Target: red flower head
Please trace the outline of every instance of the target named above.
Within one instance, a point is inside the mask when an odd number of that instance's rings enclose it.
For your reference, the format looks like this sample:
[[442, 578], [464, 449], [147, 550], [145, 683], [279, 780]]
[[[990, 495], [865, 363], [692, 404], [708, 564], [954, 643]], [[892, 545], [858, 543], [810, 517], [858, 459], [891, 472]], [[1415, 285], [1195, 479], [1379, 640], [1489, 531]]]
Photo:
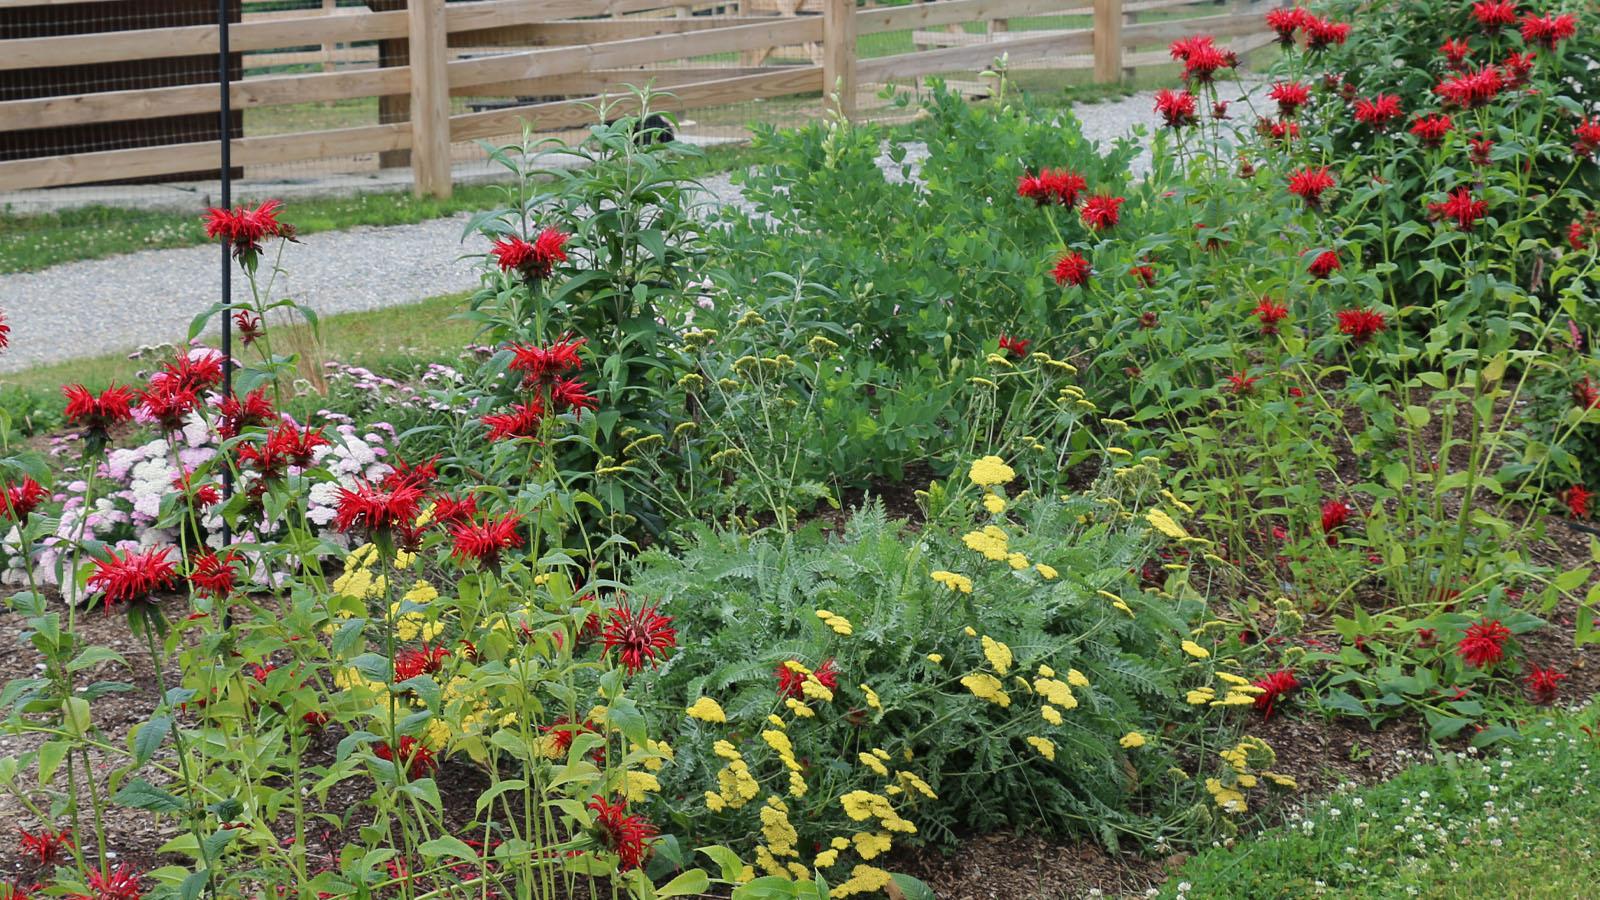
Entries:
[[1258, 694], [1255, 700], [1254, 708], [1262, 712], [1264, 721], [1270, 718], [1278, 701], [1302, 686], [1292, 671], [1284, 668], [1252, 683], [1256, 687], [1262, 689], [1262, 693]]
[[[540, 727], [541, 732], [551, 736], [551, 747], [559, 759], [566, 756], [576, 736], [583, 733], [602, 734], [594, 726], [592, 721], [586, 720], [580, 725], [571, 722], [566, 715], [558, 716], [550, 725]], [[603, 756], [605, 749], [601, 746], [595, 752]]]
[[495, 565], [503, 551], [524, 546], [524, 539], [518, 530], [522, 518], [514, 513], [499, 518], [481, 522], [470, 521], [450, 526], [449, 530], [454, 542], [452, 556], [463, 562], [470, 559], [487, 566]]
[[284, 470], [291, 464], [304, 469], [313, 464], [316, 448], [331, 445], [320, 429], [303, 429], [286, 420], [280, 420], [260, 446], [244, 445], [239, 448], [240, 465], [249, 464], [265, 477], [278, 477], [284, 474]]
[[0, 310], [0, 352], [9, 347], [10, 333], [10, 326], [7, 321], [3, 310]]
[[1498, 620], [1483, 619], [1469, 626], [1457, 646], [1457, 654], [1470, 666], [1476, 668], [1484, 668], [1500, 661], [1504, 655], [1504, 644], [1512, 633]]
[[216, 599], [222, 599], [230, 595], [236, 586], [237, 574], [235, 564], [244, 560], [232, 549], [219, 553], [212, 551], [193, 557], [190, 562], [188, 578], [190, 582], [198, 592]]
[[400, 683], [425, 674], [436, 674], [443, 668], [444, 662], [452, 655], [448, 649], [440, 646], [425, 646], [420, 649], [406, 649], [398, 652], [394, 660], [395, 682]]
[[1585, 410], [1600, 408], [1600, 386], [1590, 377], [1586, 376], [1576, 383], [1573, 390], [1574, 400], [1580, 409]]
[[1278, 82], [1273, 85], [1269, 92], [1269, 98], [1277, 102], [1281, 116], [1290, 117], [1295, 115], [1299, 108], [1309, 102], [1310, 96], [1310, 89], [1307, 85], [1297, 82]]
[[181, 475], [174, 477], [172, 484], [173, 489], [183, 495], [185, 502], [194, 507], [201, 508], [212, 506], [221, 502], [221, 494], [217, 486], [209, 483], [196, 485], [193, 480], [194, 473], [186, 469]]
[[1310, 274], [1319, 279], [1326, 279], [1334, 272], [1342, 268], [1342, 263], [1336, 251], [1328, 250], [1322, 252], [1315, 257], [1309, 267]]
[[137, 412], [141, 419], [153, 423], [166, 432], [180, 431], [185, 425], [187, 419], [201, 404], [200, 397], [192, 390], [186, 388], [174, 380], [163, 379], [159, 381], [153, 379], [149, 386], [141, 391], [138, 396]]
[[1448, 195], [1446, 201], [1427, 204], [1430, 217], [1438, 219], [1453, 219], [1460, 230], [1469, 230], [1487, 213], [1488, 205], [1486, 201], [1474, 199], [1469, 187], [1463, 186]]
[[113, 385], [96, 396], [81, 384], [63, 386], [63, 392], [67, 399], [65, 417], [69, 423], [103, 435], [111, 426], [132, 420], [131, 404], [133, 399], [132, 388]]
[[1163, 117], [1165, 127], [1176, 128], [1193, 125], [1197, 122], [1197, 101], [1195, 96], [1186, 90], [1176, 92], [1166, 89], [1161, 89], [1156, 92], [1155, 111]]
[[619, 801], [615, 804], [609, 804], [597, 794], [586, 806], [595, 814], [593, 829], [594, 838], [605, 849], [617, 855], [619, 870], [624, 872], [640, 868], [651, 854], [650, 844], [658, 833], [657, 828], [641, 816], [627, 814], [625, 802]]
[[476, 495], [467, 494], [462, 500], [449, 495], [442, 495], [438, 497], [433, 508], [432, 519], [442, 526], [473, 520], [477, 513]]
[[1346, 23], [1337, 23], [1307, 13], [1302, 26], [1307, 36], [1307, 51], [1320, 51], [1335, 45], [1343, 45], [1347, 40], [1352, 27]]
[[1582, 485], [1574, 485], [1560, 492], [1559, 497], [1573, 519], [1584, 519], [1588, 517], [1590, 510], [1591, 493]]
[[426, 491], [429, 486], [438, 479], [437, 463], [439, 458], [438, 454], [422, 462], [413, 464], [397, 456], [391, 460], [391, 470], [382, 478], [381, 485], [388, 490], [401, 485], [410, 485]]
[[1037, 175], [1024, 175], [1019, 178], [1017, 192], [1019, 197], [1033, 200], [1039, 206], [1055, 204], [1067, 207], [1075, 206], [1082, 191], [1086, 190], [1087, 182], [1083, 176], [1071, 170], [1043, 168]]
[[1485, 138], [1479, 133], [1475, 138], [1469, 139], [1470, 155], [1473, 164], [1482, 167], [1487, 167], [1491, 162], [1490, 156], [1494, 146], [1494, 141]]
[[676, 646], [676, 630], [671, 627], [672, 617], [659, 614], [655, 605], [647, 605], [636, 611], [625, 605], [610, 608], [602, 637], [606, 655], [615, 649], [623, 666], [630, 675], [635, 674], [648, 662], [653, 666], [658, 664], [658, 657], [665, 658], [665, 651]]
[[1592, 119], [1586, 116], [1574, 129], [1574, 141], [1572, 145], [1575, 154], [1580, 157], [1587, 158], [1593, 156], [1600, 147], [1600, 119]]
[[1156, 273], [1153, 267], [1148, 265], [1135, 265], [1130, 267], [1129, 274], [1136, 278], [1144, 287], [1153, 287], [1156, 281]]
[[584, 337], [575, 340], [565, 339], [544, 347], [516, 344], [510, 346], [513, 357], [507, 368], [524, 374], [522, 386], [527, 389], [550, 385], [567, 373], [581, 370], [583, 365], [579, 351], [587, 341]]
[[1561, 41], [1569, 39], [1575, 35], [1576, 17], [1572, 14], [1536, 16], [1530, 13], [1524, 15], [1521, 21], [1521, 33], [1525, 43], [1544, 47], [1553, 50]]
[[1026, 357], [1028, 348], [1031, 342], [1030, 340], [1009, 336], [1003, 333], [998, 338], [998, 348], [1019, 359]]
[[43, 830], [36, 834], [19, 829], [19, 847], [21, 855], [34, 859], [39, 866], [47, 866], [61, 858], [62, 850], [74, 847], [70, 830], [64, 829], [57, 832]]
[[256, 208], [238, 207], [231, 211], [217, 208], [208, 208], [205, 220], [205, 230], [208, 238], [221, 240], [232, 245], [235, 258], [241, 258], [261, 252], [261, 241], [269, 237], [281, 236], [292, 239], [294, 231], [291, 227], [277, 221], [276, 215], [282, 204], [277, 200], [267, 200]]
[[[774, 671], [778, 682], [777, 691], [780, 698], [804, 699], [803, 686], [807, 678], [795, 669], [786, 663], [778, 666]], [[811, 675], [822, 685], [832, 691], [838, 689], [838, 671], [834, 660], [830, 658], [822, 663]]]
[[9, 521], [24, 522], [41, 503], [49, 497], [49, 492], [30, 477], [24, 477], [21, 483], [4, 487], [4, 507], [0, 509], [0, 521]]
[[1354, 117], [1357, 121], [1381, 131], [1386, 129], [1394, 122], [1402, 118], [1403, 114], [1400, 103], [1400, 98], [1396, 95], [1381, 93], [1370, 99], [1364, 98], [1356, 100], [1354, 111]]
[[1478, 24], [1487, 33], [1492, 36], [1502, 28], [1515, 24], [1517, 20], [1516, 3], [1512, 0], [1479, 0], [1472, 4], [1471, 14]]
[[545, 416], [542, 402], [536, 397], [523, 404], [513, 404], [508, 412], [487, 414], [480, 420], [489, 427], [488, 440], [493, 441], [521, 438], [536, 438]]
[[1321, 524], [1323, 533], [1331, 535], [1338, 529], [1346, 524], [1353, 512], [1352, 506], [1343, 500], [1330, 499], [1323, 502], [1321, 506]]
[[1308, 167], [1291, 172], [1288, 185], [1289, 192], [1302, 198], [1308, 206], [1314, 209], [1320, 208], [1323, 194], [1335, 186], [1335, 181], [1326, 167]]
[[1465, 40], [1449, 38], [1440, 46], [1439, 51], [1452, 67], [1459, 67], [1471, 53], [1470, 44]]
[[1288, 307], [1273, 302], [1270, 298], [1263, 297], [1253, 311], [1253, 315], [1260, 321], [1260, 333], [1264, 335], [1278, 334], [1278, 324], [1288, 316]]
[[1185, 82], [1197, 81], [1201, 83], [1211, 83], [1217, 70], [1236, 67], [1238, 57], [1232, 52], [1216, 47], [1211, 35], [1198, 35], [1175, 41], [1169, 47], [1173, 60], [1181, 60], [1184, 64], [1183, 78]]
[[1439, 114], [1420, 116], [1414, 120], [1409, 130], [1426, 147], [1439, 147], [1448, 133], [1452, 130], [1453, 124], [1452, 119], [1447, 115]]
[[1237, 372], [1227, 376], [1228, 385], [1227, 390], [1237, 395], [1248, 395], [1254, 393], [1257, 378], [1244, 372]]
[[1211, 115], [1214, 120], [1226, 120], [1230, 118], [1228, 113], [1229, 101], [1219, 100], [1213, 102]]
[[1524, 680], [1534, 702], [1540, 705], [1550, 705], [1557, 699], [1559, 691], [1559, 683], [1569, 677], [1567, 674], [1535, 665], [1531, 667]]
[[192, 354], [180, 355], [175, 360], [165, 363], [160, 371], [150, 377], [151, 388], [172, 386], [181, 390], [196, 394], [201, 394], [220, 384], [223, 379], [223, 358], [220, 353], [208, 351]]
[[1294, 44], [1294, 32], [1303, 26], [1307, 17], [1307, 12], [1302, 8], [1297, 6], [1289, 8], [1280, 8], [1269, 10], [1265, 15], [1265, 20], [1268, 27], [1277, 34], [1278, 42], [1286, 47]]
[[1124, 198], [1101, 194], [1093, 196], [1086, 200], [1080, 212], [1080, 216], [1085, 226], [1095, 231], [1103, 231], [1117, 225], [1119, 218], [1119, 208], [1126, 202]]
[[1262, 137], [1275, 142], [1297, 139], [1301, 133], [1298, 123], [1290, 121], [1276, 121], [1263, 118], [1257, 121], [1257, 131]]
[[1531, 75], [1537, 54], [1532, 52], [1521, 54], [1513, 52], [1507, 55], [1501, 63], [1500, 70], [1508, 88], [1520, 87], [1526, 83]]
[[408, 527], [417, 517], [424, 491], [413, 485], [402, 484], [387, 490], [363, 481], [358, 481], [354, 490], [339, 488], [335, 525], [342, 534], [359, 525], [373, 532]]
[[1487, 66], [1476, 72], [1465, 72], [1440, 82], [1433, 91], [1446, 104], [1466, 109], [1481, 107], [1492, 101], [1508, 86], [1500, 70], [1493, 66]]
[[564, 246], [571, 236], [554, 228], [544, 228], [531, 243], [517, 236], [503, 237], [491, 246], [490, 254], [495, 257], [502, 271], [518, 270], [528, 280], [548, 278], [553, 272], [556, 263], [568, 261]]
[[265, 388], [258, 388], [249, 392], [242, 400], [235, 395], [231, 395], [222, 399], [218, 407], [219, 418], [217, 426], [219, 434], [225, 439], [231, 439], [238, 436], [245, 428], [263, 426], [274, 420], [275, 414], [272, 404], [265, 394]]
[[1052, 276], [1057, 284], [1063, 286], [1084, 286], [1092, 273], [1092, 269], [1087, 259], [1077, 252], [1067, 252], [1058, 259], [1052, 271]]
[[399, 749], [398, 760], [393, 748], [386, 742], [379, 742], [373, 749], [374, 755], [381, 759], [392, 762], [405, 764], [409, 779], [416, 780], [425, 777], [433, 771], [437, 765], [433, 752], [425, 745], [410, 736], [402, 736], [399, 740]]
[[264, 334], [264, 329], [262, 319], [246, 310], [240, 310], [234, 314], [233, 318], [244, 347], [249, 347]]
[[598, 404], [596, 398], [588, 392], [588, 385], [577, 379], [563, 379], [550, 386], [550, 398], [553, 408], [558, 411], [572, 411], [576, 417], [581, 418], [582, 411], [596, 409]]
[[90, 590], [103, 592], [106, 611], [115, 603], [145, 603], [157, 589], [173, 588], [178, 576], [174, 565], [167, 557], [171, 547], [152, 548], [139, 551], [110, 552], [107, 559], [94, 559], [95, 571], [88, 577], [87, 586]]
[[1387, 329], [1387, 320], [1382, 312], [1362, 308], [1342, 310], [1337, 313], [1339, 332], [1352, 338], [1357, 345], [1365, 343], [1377, 334]]
[[140, 886], [141, 878], [129, 865], [123, 864], [109, 874], [103, 874], [99, 868], [90, 867], [87, 878], [87, 887], [92, 891], [92, 895], [69, 897], [68, 900], [141, 900], [142, 894]]

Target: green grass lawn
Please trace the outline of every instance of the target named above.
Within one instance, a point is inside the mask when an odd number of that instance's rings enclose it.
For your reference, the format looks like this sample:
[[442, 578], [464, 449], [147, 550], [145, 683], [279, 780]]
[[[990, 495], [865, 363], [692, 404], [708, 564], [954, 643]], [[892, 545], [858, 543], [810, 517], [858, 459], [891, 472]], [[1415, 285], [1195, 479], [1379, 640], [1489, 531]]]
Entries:
[[1600, 879], [1600, 837], [1593, 825], [1600, 820], [1600, 743], [1580, 729], [1580, 724], [1594, 725], [1594, 709], [1580, 717], [1560, 717], [1526, 729], [1527, 740], [1519, 746], [1475, 755], [1444, 753], [1436, 763], [1410, 768], [1388, 782], [1354, 792], [1340, 792], [1312, 806], [1301, 819], [1257, 835], [1241, 837], [1233, 847], [1204, 851], [1193, 858], [1164, 885], [1163, 898], [1292, 898], [1324, 896], [1346, 898], [1518, 898], [1560, 900], [1596, 896]]

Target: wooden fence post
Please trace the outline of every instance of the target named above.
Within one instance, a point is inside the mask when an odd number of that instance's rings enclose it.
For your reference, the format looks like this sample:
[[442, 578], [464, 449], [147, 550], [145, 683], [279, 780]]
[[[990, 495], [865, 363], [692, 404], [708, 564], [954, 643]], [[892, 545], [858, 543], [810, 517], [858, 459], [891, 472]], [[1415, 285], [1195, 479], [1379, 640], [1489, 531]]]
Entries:
[[410, 112], [412, 139], [411, 165], [413, 174], [413, 193], [418, 196], [448, 197], [452, 190], [449, 130], [449, 91], [447, 67], [448, 34], [444, 0], [409, 0], [409, 18]]
[[856, 45], [857, 41], [856, 0], [824, 0], [823, 29], [823, 71], [825, 100], [837, 91], [839, 112], [845, 119], [854, 119], [856, 112]]
[[1123, 53], [1122, 28], [1123, 5], [1122, 0], [1093, 0], [1093, 33], [1094, 81], [1098, 83], [1120, 83], [1123, 73], [1122, 59]]

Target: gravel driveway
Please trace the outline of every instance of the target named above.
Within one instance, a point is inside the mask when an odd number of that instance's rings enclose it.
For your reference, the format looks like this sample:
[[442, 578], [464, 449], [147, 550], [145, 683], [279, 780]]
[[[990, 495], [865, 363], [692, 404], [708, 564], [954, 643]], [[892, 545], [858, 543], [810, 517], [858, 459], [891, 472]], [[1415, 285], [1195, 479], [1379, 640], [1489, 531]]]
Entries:
[[[0, 373], [43, 363], [126, 351], [183, 337], [193, 317], [218, 299], [220, 290], [219, 251], [214, 245], [190, 248], [143, 251], [113, 258], [65, 264], [37, 272], [0, 276], [0, 310], [5, 310], [12, 327], [10, 350], [0, 357]], [[460, 243], [466, 216], [395, 227], [365, 227], [313, 234], [286, 248], [273, 298], [290, 296], [324, 314], [371, 310], [470, 289], [477, 284], [475, 261], [460, 259], [462, 253], [483, 251], [481, 242]], [[1106, 143], [1128, 132], [1135, 123], [1155, 128], [1152, 93], [1138, 93], [1122, 99], [1076, 107], [1086, 136]], [[720, 204], [743, 201], [725, 175], [706, 179], [706, 187]], [[1147, 153], [1133, 164], [1136, 174], [1148, 168]], [[236, 276], [234, 291], [248, 290]]]

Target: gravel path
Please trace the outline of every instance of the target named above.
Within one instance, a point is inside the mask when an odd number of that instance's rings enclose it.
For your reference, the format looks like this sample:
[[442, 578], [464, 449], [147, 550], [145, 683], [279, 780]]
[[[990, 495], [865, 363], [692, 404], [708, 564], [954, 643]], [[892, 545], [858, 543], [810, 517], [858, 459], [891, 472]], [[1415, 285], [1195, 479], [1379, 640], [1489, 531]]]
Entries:
[[[0, 356], [0, 373], [43, 363], [133, 350], [140, 346], [171, 341], [184, 335], [194, 315], [219, 299], [219, 251], [213, 246], [190, 248], [144, 251], [113, 258], [65, 264], [37, 272], [0, 276], [0, 309], [5, 311], [12, 326], [10, 351]], [[471, 289], [477, 284], [476, 261], [459, 258], [463, 252], [481, 252], [479, 243], [461, 244], [464, 216], [388, 228], [367, 227], [308, 235], [285, 250], [273, 298], [288, 296], [324, 314], [370, 310]], [[1087, 137], [1104, 143], [1126, 134], [1137, 123], [1154, 129], [1153, 94], [1141, 93], [1124, 98], [1075, 108]], [[742, 199], [725, 174], [704, 181], [713, 203], [742, 205]], [[1148, 170], [1148, 152], [1132, 164], [1136, 175]], [[923, 148], [912, 146], [912, 159]], [[235, 290], [246, 290], [236, 277]]]

